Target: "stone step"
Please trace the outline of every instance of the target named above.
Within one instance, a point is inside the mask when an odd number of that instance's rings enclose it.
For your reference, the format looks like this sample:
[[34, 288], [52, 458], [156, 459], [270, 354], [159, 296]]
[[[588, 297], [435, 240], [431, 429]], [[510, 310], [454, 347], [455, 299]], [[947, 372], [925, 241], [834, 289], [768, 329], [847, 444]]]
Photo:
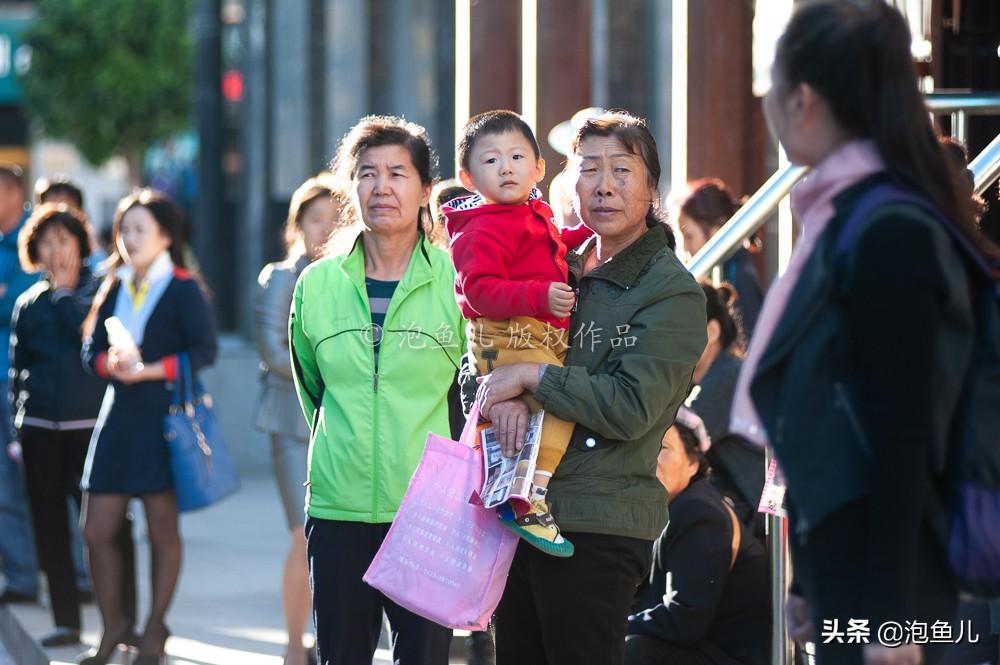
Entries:
[[7, 606], [0, 604], [0, 665], [49, 665], [49, 659], [41, 648], [24, 629]]

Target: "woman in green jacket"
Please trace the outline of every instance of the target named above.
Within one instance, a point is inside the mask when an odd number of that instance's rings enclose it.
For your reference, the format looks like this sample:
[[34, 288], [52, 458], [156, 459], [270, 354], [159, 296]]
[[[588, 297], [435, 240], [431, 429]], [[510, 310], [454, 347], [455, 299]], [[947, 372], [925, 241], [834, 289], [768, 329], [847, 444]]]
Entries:
[[427, 433], [450, 434], [449, 403], [457, 405], [456, 373], [465, 344], [463, 320], [454, 298], [454, 272], [446, 252], [432, 245], [426, 236], [431, 223], [428, 207], [435, 162], [424, 128], [394, 117], [373, 116], [362, 119], [341, 142], [334, 166], [345, 200], [344, 214], [353, 215], [363, 228], [350, 252], [325, 258], [306, 267], [294, 290], [289, 334], [296, 387], [304, 413], [311, 425], [306, 525], [319, 663], [371, 664], [385, 610], [393, 633], [394, 661], [404, 665], [447, 665], [451, 631], [405, 611], [361, 580], [382, 542], [420, 458]]
[[497, 665], [525, 663], [597, 663], [612, 665], [623, 663], [627, 621], [636, 587], [649, 571], [653, 544], [667, 522], [667, 497], [654, 472], [662, 440], [690, 386], [694, 368], [706, 344], [706, 309], [703, 291], [674, 254], [672, 232], [658, 219], [657, 188], [660, 172], [655, 141], [642, 121], [624, 113], [607, 113], [588, 120], [577, 133], [569, 169], [575, 173], [578, 214], [597, 236], [567, 256], [572, 279], [579, 291], [565, 367], [524, 363], [498, 368], [480, 380], [481, 406], [497, 427], [502, 444], [522, 439], [526, 411], [515, 398], [526, 391], [556, 416], [577, 423], [570, 445], [549, 486], [550, 509], [575, 547], [574, 557], [556, 560], [529, 547], [519, 547], [496, 618]]

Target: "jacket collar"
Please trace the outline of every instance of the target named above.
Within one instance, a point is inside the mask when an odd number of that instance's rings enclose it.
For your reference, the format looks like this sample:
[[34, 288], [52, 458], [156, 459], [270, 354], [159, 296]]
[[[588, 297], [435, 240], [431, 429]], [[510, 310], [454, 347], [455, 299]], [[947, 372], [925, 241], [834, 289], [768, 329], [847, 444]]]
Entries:
[[[622, 251], [610, 261], [595, 268], [585, 276], [607, 280], [625, 289], [633, 287], [652, 257], [668, 246], [667, 227], [658, 223], [648, 228], [642, 236]], [[571, 272], [578, 280], [582, 278], [584, 260], [589, 251], [596, 245], [597, 237], [593, 236], [582, 245], [567, 255], [567, 262]]]
[[850, 187], [838, 193], [832, 198], [833, 218], [825, 228], [825, 232], [816, 244], [794, 287], [777, 326], [761, 357], [757, 372], [763, 371], [782, 359], [803, 333], [809, 329], [812, 321], [828, 307], [834, 286], [831, 279], [833, 267], [832, 245], [836, 240], [840, 229], [846, 221], [850, 211], [861, 194], [885, 178], [883, 174], [876, 173], [867, 177]]
[[[429, 242], [425, 233], [420, 233], [418, 240], [410, 257], [408, 265], [403, 277], [400, 281], [397, 290], [404, 294], [432, 280], [434, 275], [428, 248]], [[349, 277], [361, 293], [366, 293], [365, 256], [362, 238], [363, 230], [357, 237], [351, 251], [340, 259], [341, 270]]]
[[[143, 279], [144, 283], [152, 284], [173, 275], [174, 267], [175, 267], [168, 251], [164, 250], [153, 262], [147, 271]], [[123, 283], [130, 282], [134, 279], [135, 272], [132, 266], [127, 264], [120, 267], [117, 272], [117, 276]]]
[[[443, 206], [448, 208], [448, 210], [459, 211], [465, 211], [488, 205], [498, 205], [489, 203], [478, 193], [469, 196], [460, 198]], [[533, 187], [529, 195], [527, 203], [535, 200], [539, 200], [543, 197], [541, 192], [537, 187]]]

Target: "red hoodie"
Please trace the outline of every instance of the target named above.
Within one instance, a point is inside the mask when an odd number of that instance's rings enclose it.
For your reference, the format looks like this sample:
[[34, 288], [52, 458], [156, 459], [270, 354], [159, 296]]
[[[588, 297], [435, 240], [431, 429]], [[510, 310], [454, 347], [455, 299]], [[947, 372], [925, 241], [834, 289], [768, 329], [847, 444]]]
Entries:
[[582, 224], [560, 231], [556, 228], [551, 208], [539, 198], [517, 205], [483, 204], [467, 209], [457, 209], [471, 202], [467, 197], [450, 202], [441, 209], [446, 218], [446, 229], [450, 239], [450, 251], [456, 271], [456, 296], [463, 316], [470, 320], [481, 317], [493, 320], [502, 320], [518, 316], [534, 317], [557, 328], [569, 329], [569, 318], [558, 318], [552, 315], [548, 306], [548, 289], [552, 282], [568, 282], [568, 270], [565, 258], [567, 247], [576, 248], [594, 233]]

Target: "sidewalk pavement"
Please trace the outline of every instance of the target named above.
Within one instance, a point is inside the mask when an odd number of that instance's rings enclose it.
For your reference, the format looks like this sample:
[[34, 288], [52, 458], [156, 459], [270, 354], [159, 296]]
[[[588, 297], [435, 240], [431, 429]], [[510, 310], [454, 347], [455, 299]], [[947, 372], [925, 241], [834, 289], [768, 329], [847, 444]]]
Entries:
[[[181, 529], [184, 545], [184, 560], [178, 590], [167, 620], [173, 635], [166, 645], [173, 665], [281, 665], [286, 641], [280, 597], [280, 582], [283, 563], [289, 544], [289, 537], [274, 482], [270, 475], [261, 474], [243, 478], [243, 488], [238, 494], [211, 508], [182, 516]], [[40, 605], [11, 605], [16, 618], [29, 634], [37, 639], [53, 629], [49, 609]], [[147, 611], [150, 597], [148, 545], [144, 529], [139, 536], [138, 561], [140, 622]], [[96, 606], [87, 605], [83, 612], [84, 640], [88, 646], [97, 645], [101, 624]], [[74, 647], [47, 650], [53, 664], [73, 663], [83, 649]], [[381, 647], [372, 663], [379, 665], [391, 663], [391, 653]], [[452, 663], [458, 665], [466, 661], [452, 657]], [[144, 519], [136, 519], [137, 526], [144, 527]]]

